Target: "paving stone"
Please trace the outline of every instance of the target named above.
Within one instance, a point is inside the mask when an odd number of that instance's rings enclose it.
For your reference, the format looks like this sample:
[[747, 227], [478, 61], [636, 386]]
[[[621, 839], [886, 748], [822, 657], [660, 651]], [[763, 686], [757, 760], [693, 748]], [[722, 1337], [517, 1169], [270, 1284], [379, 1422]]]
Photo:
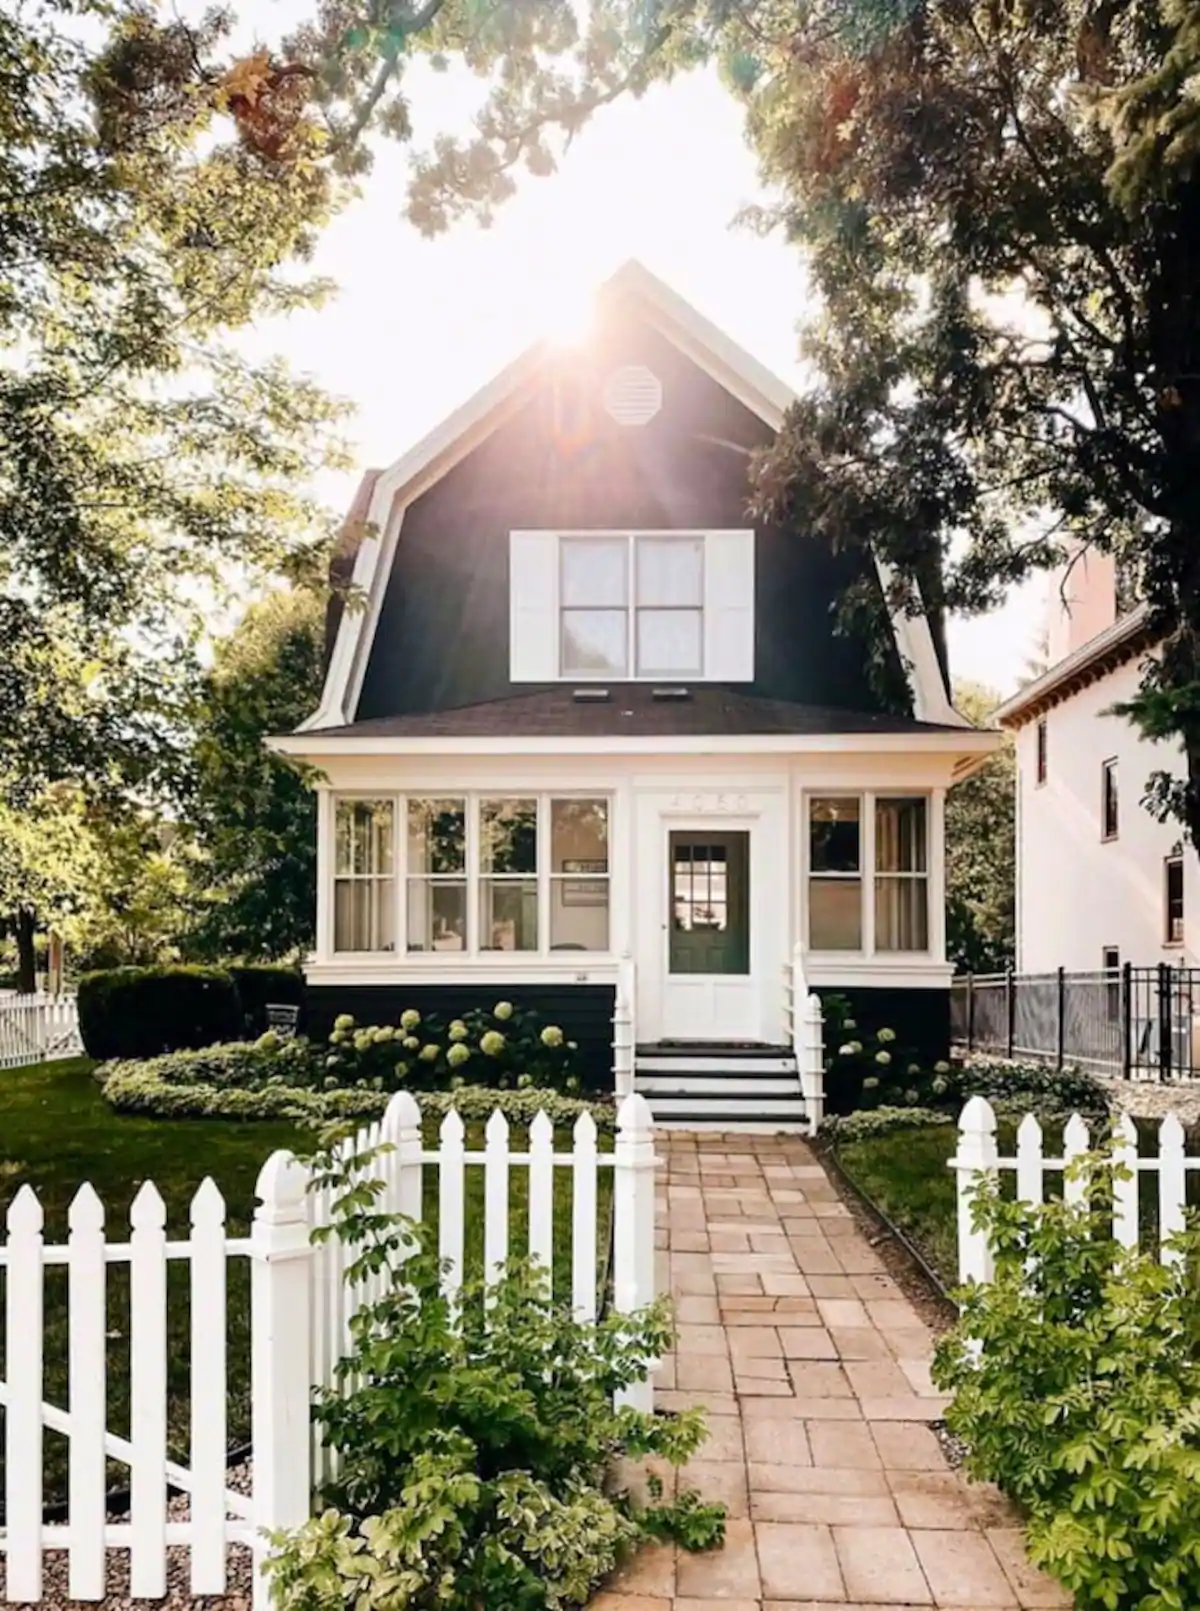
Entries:
[[862, 1413], [866, 1420], [883, 1422], [894, 1421], [927, 1423], [941, 1418], [950, 1402], [949, 1397], [919, 1397], [913, 1394], [890, 1398], [864, 1398], [860, 1401]]
[[924, 1427], [892, 1422], [876, 1422], [871, 1425], [870, 1430], [884, 1467], [891, 1470], [947, 1470], [945, 1456], [933, 1433]]
[[888, 1480], [903, 1524], [910, 1528], [966, 1528], [976, 1525], [976, 1518], [965, 1482], [956, 1471], [889, 1471]]
[[732, 1371], [728, 1359], [715, 1354], [682, 1355], [677, 1359], [676, 1372], [677, 1387], [682, 1390], [700, 1389], [711, 1392], [732, 1393], [733, 1389]]
[[883, 1463], [869, 1427], [861, 1422], [850, 1424], [837, 1424], [826, 1422], [814, 1422], [806, 1426], [806, 1434], [813, 1464], [820, 1467], [866, 1469], [880, 1471]]
[[1071, 1595], [1052, 1579], [1032, 1566], [1027, 1558], [1023, 1533], [1019, 1528], [988, 1529], [986, 1535], [1015, 1594], [1018, 1605], [1025, 1611], [1040, 1611], [1044, 1608], [1060, 1608], [1071, 1607]]
[[675, 1588], [675, 1546], [667, 1544], [648, 1544], [612, 1576], [606, 1584], [606, 1591], [628, 1595], [659, 1597], [669, 1603]]
[[751, 1600], [739, 1599], [735, 1600], [702, 1598], [677, 1599], [674, 1603], [674, 1611], [760, 1611], [761, 1602], [757, 1599]]
[[836, 1600], [844, 1597], [844, 1586], [831, 1531], [827, 1526], [798, 1523], [765, 1521], [754, 1524], [764, 1593], [772, 1599], [804, 1592]]
[[695, 1554], [679, 1551], [676, 1567], [676, 1592], [680, 1597], [756, 1600], [760, 1598], [760, 1577], [753, 1525], [749, 1520], [734, 1518], [727, 1523], [725, 1543], [723, 1549]]
[[813, 1464], [807, 1431], [803, 1422], [784, 1419], [751, 1420], [743, 1429], [747, 1462], [794, 1467], [808, 1467]]
[[910, 1328], [916, 1321], [915, 1311], [907, 1301], [902, 1299], [892, 1299], [872, 1300], [868, 1299], [865, 1304], [872, 1324], [884, 1331]]
[[771, 1355], [738, 1354], [732, 1359], [735, 1381], [748, 1380], [770, 1380], [790, 1382], [786, 1361], [782, 1357]]
[[[681, 1468], [680, 1476], [683, 1486], [696, 1488], [705, 1500], [725, 1503], [729, 1518], [746, 1518], [748, 1511], [747, 1469], [742, 1461], [718, 1461], [701, 1457], [688, 1462]], [[708, 1452], [702, 1444], [702, 1456]]]
[[856, 1299], [857, 1295], [849, 1277], [844, 1274], [813, 1274], [808, 1277], [810, 1288], [815, 1298], [822, 1299], [842, 1298], [849, 1299]]
[[702, 1354], [726, 1356], [728, 1352], [728, 1343], [725, 1329], [719, 1324], [676, 1324], [676, 1350], [681, 1356]]
[[696, 1294], [708, 1296], [715, 1295], [717, 1289], [715, 1277], [710, 1270], [685, 1270], [677, 1273], [672, 1272], [670, 1279], [671, 1290], [674, 1295], [682, 1296]]
[[884, 1329], [880, 1332], [896, 1360], [911, 1359], [927, 1359], [932, 1352], [933, 1336], [930, 1330], [914, 1322], [905, 1327]]
[[704, 1459], [715, 1461], [744, 1461], [743, 1420], [737, 1415], [711, 1415], [706, 1418], [706, 1438], [699, 1451]]
[[754, 1491], [751, 1501], [751, 1516], [756, 1521], [786, 1521], [811, 1524], [836, 1525], [898, 1526], [900, 1518], [891, 1497], [825, 1493], [818, 1490], [805, 1492]]
[[605, 1591], [599, 1597], [589, 1602], [588, 1611], [673, 1611], [674, 1602], [670, 1598], [645, 1596], [640, 1594], [630, 1595]]
[[753, 1326], [743, 1326], [732, 1329], [729, 1334], [729, 1345], [732, 1358], [751, 1356], [783, 1357], [783, 1349], [779, 1334], [775, 1327], [759, 1325]]
[[854, 1398], [853, 1390], [845, 1372], [840, 1364], [831, 1360], [797, 1360], [793, 1368], [793, 1378], [796, 1384], [797, 1396], [824, 1398]]
[[939, 1391], [933, 1383], [930, 1372], [930, 1361], [922, 1359], [904, 1359], [898, 1362], [898, 1368], [907, 1381], [911, 1391], [924, 1396], [939, 1396]]
[[719, 1323], [720, 1311], [717, 1299], [713, 1296], [705, 1296], [688, 1294], [678, 1297], [674, 1303], [676, 1324], [702, 1324]]
[[869, 1602], [890, 1601], [914, 1605], [934, 1605], [934, 1600], [907, 1532], [901, 1527], [839, 1526], [832, 1531], [848, 1598]]
[[916, 1530], [910, 1536], [937, 1604], [970, 1606], [974, 1611], [989, 1607], [1006, 1607], [1012, 1605], [1012, 1589], [986, 1536], [980, 1532], [957, 1530]]
[[843, 1368], [857, 1396], [861, 1398], [873, 1398], [910, 1396], [915, 1390], [910, 1380], [901, 1367], [892, 1360], [882, 1361], [848, 1362]]
[[835, 1343], [839, 1357], [845, 1360], [882, 1360], [891, 1361], [895, 1358], [882, 1335], [872, 1327], [834, 1327], [829, 1333]]

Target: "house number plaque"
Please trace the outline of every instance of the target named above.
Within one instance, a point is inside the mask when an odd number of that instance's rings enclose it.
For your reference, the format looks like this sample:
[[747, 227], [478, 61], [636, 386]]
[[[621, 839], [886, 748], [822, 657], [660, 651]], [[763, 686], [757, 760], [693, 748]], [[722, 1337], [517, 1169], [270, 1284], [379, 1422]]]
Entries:
[[670, 801], [670, 809], [674, 811], [686, 811], [701, 815], [744, 814], [748, 808], [747, 796], [743, 794], [717, 793], [698, 793], [692, 794], [680, 793], [673, 796]]

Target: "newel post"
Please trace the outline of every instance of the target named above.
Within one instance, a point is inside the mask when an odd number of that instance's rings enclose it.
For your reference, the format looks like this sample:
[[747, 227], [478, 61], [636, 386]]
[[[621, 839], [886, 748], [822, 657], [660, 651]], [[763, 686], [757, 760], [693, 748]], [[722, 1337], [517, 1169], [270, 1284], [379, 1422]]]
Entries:
[[255, 1185], [258, 1199], [251, 1233], [252, 1283], [251, 1381], [252, 1400], [254, 1556], [255, 1560], [254, 1599], [255, 1611], [266, 1611], [272, 1601], [262, 1565], [271, 1547], [262, 1532], [299, 1526], [308, 1519], [310, 1508], [310, 1405], [312, 1388], [309, 1356], [311, 1247], [307, 1219], [307, 1171], [291, 1153], [277, 1150], [266, 1162]]
[[[613, 1302], [616, 1312], [631, 1314], [653, 1301], [655, 1294], [655, 1175], [658, 1160], [655, 1155], [652, 1113], [644, 1096], [633, 1092], [622, 1099], [618, 1111], [614, 1164]], [[650, 1378], [621, 1391], [617, 1401], [647, 1412], [653, 1409], [653, 1387]]]
[[813, 1135], [818, 1130], [825, 1114], [823, 1013], [820, 997], [815, 991], [807, 996], [802, 1009], [799, 1055], [799, 1072], [802, 1092]]
[[955, 1171], [960, 1282], [990, 1282], [994, 1275], [994, 1263], [991, 1245], [986, 1233], [973, 1225], [974, 1189], [982, 1178], [995, 1177], [997, 1167], [996, 1120], [992, 1107], [983, 1097], [975, 1096], [967, 1102], [960, 1117], [957, 1153], [948, 1166]]
[[632, 958], [626, 955], [619, 962], [613, 1014], [613, 1058], [614, 1092], [618, 1101], [634, 1091], [635, 1048], [634, 1003], [635, 976]]

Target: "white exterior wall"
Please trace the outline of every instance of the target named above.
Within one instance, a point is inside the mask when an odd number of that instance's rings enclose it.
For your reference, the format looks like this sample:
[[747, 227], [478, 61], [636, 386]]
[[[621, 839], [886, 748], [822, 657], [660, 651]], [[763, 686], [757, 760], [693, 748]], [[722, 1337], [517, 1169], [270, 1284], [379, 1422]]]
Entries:
[[[1024, 972], [1099, 970], [1104, 947], [1117, 947], [1121, 961], [1144, 967], [1161, 961], [1194, 966], [1200, 939], [1200, 864], [1191, 848], [1184, 851], [1184, 946], [1166, 944], [1164, 861], [1182, 837], [1178, 823], [1156, 823], [1140, 804], [1150, 773], [1172, 767], [1171, 747], [1145, 742], [1127, 720], [1103, 713], [1135, 692], [1141, 678], [1137, 661], [1130, 661], [1045, 712], [1047, 735], [1047, 774], [1045, 784], [1036, 783], [1037, 721], [1028, 722], [1015, 734], [1018, 769], [1018, 970]], [[1114, 757], [1118, 760], [1119, 834], [1113, 841], [1102, 839], [1102, 763]]]
[[[750, 974], [741, 1001], [695, 1002], [696, 1014], [711, 1013], [714, 1029], [726, 1014], [733, 1035], [781, 1041], [785, 1031], [784, 971], [804, 931], [805, 801], [809, 795], [861, 792], [926, 794], [929, 798], [929, 950], [918, 953], [832, 953], [805, 956], [806, 981], [812, 985], [947, 989], [951, 970], [945, 962], [943, 822], [945, 793], [956, 757], [951, 754], [823, 753], [804, 755], [624, 755], [504, 758], [466, 755], [429, 757], [350, 756], [321, 760], [328, 781], [320, 789], [318, 943], [306, 975], [312, 984], [380, 984], [423, 977], [439, 983], [499, 982], [613, 983], [623, 957], [635, 963], [639, 1037], [671, 1033], [667, 975], [668, 913], [667, 837], [672, 830], [699, 831], [710, 825], [750, 832]], [[555, 793], [605, 793], [610, 799], [610, 953], [334, 954], [332, 943], [333, 794]], [[714, 981], [713, 990], [732, 988], [740, 976]], [[673, 975], [670, 989], [687, 988], [687, 976]]]

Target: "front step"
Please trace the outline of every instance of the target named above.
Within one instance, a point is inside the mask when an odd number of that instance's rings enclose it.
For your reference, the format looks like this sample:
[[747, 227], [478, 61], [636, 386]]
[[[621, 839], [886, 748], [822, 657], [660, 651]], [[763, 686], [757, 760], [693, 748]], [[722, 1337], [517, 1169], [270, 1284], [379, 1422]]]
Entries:
[[795, 1058], [790, 1048], [761, 1044], [676, 1042], [637, 1046], [635, 1062], [635, 1088], [646, 1097], [657, 1125], [667, 1128], [772, 1133], [807, 1133], [811, 1128], [800, 1086]]

